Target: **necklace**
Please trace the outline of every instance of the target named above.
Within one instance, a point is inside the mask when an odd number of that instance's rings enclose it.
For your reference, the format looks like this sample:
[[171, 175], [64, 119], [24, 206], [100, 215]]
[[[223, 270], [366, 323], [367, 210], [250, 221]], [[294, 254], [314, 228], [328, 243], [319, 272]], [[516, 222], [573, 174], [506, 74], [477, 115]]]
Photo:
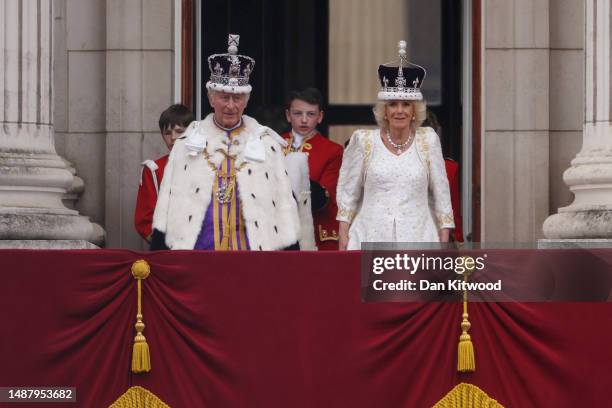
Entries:
[[246, 166], [247, 162], [245, 161], [236, 167], [235, 166], [235, 161], [236, 157], [228, 154], [223, 149], [218, 149], [217, 152], [222, 153], [227, 158], [229, 158], [232, 164], [228, 175], [221, 171], [222, 166], [217, 167], [212, 161], [206, 149], [203, 154], [215, 176], [217, 180], [221, 178], [218, 185], [218, 188], [215, 194], [216, 200], [221, 204], [226, 204], [230, 203], [236, 186], [236, 173]]
[[414, 136], [414, 134], [410, 134], [407, 140], [403, 143], [399, 144], [395, 143], [392, 139], [389, 131], [387, 131], [386, 134], [388, 143], [396, 149], [396, 154], [401, 154], [405, 147], [409, 145], [411, 142]]

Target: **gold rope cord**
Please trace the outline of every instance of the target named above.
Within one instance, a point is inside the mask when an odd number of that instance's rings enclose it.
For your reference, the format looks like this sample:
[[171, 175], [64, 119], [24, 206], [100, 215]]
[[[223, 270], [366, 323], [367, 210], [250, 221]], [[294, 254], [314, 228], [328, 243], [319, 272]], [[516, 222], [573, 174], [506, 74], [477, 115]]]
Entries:
[[134, 340], [132, 358], [132, 372], [136, 373], [149, 372], [151, 369], [151, 364], [149, 348], [145, 337], [142, 332], [144, 331], [145, 325], [143, 321], [142, 308], [142, 280], [146, 279], [150, 274], [150, 266], [146, 261], [141, 259], [134, 262], [131, 268], [131, 272], [133, 276], [137, 281], [137, 320], [135, 325], [136, 333]]
[[483, 390], [472, 384], [461, 383], [456, 386], [445, 396], [432, 407], [435, 408], [503, 408], [503, 406], [495, 400], [487, 395]]
[[[468, 297], [467, 288], [463, 292], [463, 310], [461, 326], [462, 332], [459, 339], [458, 348], [458, 352], [457, 371], [463, 373], [474, 372], [476, 368], [474, 348], [471, 338], [468, 332], [471, 326], [471, 324], [468, 319], [469, 318], [468, 309]], [[464, 273], [464, 282], [467, 283], [471, 270], [466, 270]]]
[[132, 386], [114, 402], [108, 408], [171, 408], [166, 404], [150, 391], [140, 386]]

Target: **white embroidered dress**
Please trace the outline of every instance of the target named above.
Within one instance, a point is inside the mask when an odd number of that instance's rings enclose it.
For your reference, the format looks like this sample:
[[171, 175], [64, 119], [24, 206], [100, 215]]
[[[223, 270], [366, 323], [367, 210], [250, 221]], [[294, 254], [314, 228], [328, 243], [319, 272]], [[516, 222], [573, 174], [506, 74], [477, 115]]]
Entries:
[[338, 220], [350, 223], [348, 249], [361, 249], [361, 242], [439, 242], [438, 228], [454, 228], [448, 182], [438, 136], [431, 128], [418, 128], [414, 141], [408, 150], [398, 156], [390, 152], [382, 142], [379, 130], [359, 130], [354, 133], [344, 155], [337, 188]]

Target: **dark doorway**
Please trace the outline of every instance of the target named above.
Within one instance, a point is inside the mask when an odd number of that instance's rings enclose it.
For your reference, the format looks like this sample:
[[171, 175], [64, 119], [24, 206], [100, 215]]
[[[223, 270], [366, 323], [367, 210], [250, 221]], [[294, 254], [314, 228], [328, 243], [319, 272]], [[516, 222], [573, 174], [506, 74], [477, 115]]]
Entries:
[[[284, 116], [285, 99], [291, 90], [312, 86], [319, 88], [327, 99], [329, 95], [329, 55], [335, 51], [329, 49], [329, 26], [336, 23], [330, 20], [330, 0], [253, 0], [249, 2], [230, 0], [207, 0], [202, 2], [202, 80], [204, 85], [209, 75], [207, 55], [226, 51], [228, 33], [241, 34], [239, 52], [253, 57], [257, 62], [251, 78], [253, 89], [246, 113], [280, 132], [288, 129]], [[440, 29], [438, 51], [440, 56], [439, 87], [429, 106], [437, 116], [443, 130], [443, 145], [444, 155], [459, 161], [461, 153], [461, 2], [454, 0], [434, 0], [435, 4], [432, 9], [424, 9], [433, 2], [406, 1], [407, 9], [416, 14], [433, 11], [429, 18], [439, 19], [436, 25]], [[320, 129], [325, 135], [331, 127], [339, 125], [375, 125], [370, 103], [339, 104], [331, 103], [326, 107], [326, 118]], [[203, 92], [203, 114], [210, 111], [205, 92]], [[429, 34], [420, 29], [418, 38], [425, 38]], [[388, 61], [395, 56], [389, 55]]]
[[[284, 116], [284, 106], [286, 97], [291, 90], [312, 86], [316, 86], [324, 90], [326, 86], [327, 62], [327, 0], [253, 0], [248, 2], [232, 0], [205, 0], [202, 5], [202, 79], [205, 84], [209, 74], [207, 56], [214, 53], [226, 52], [228, 33], [235, 33], [241, 35], [239, 52], [255, 59], [256, 63], [251, 79], [252, 91], [246, 113], [266, 125], [280, 132], [288, 129]], [[205, 91], [203, 93], [203, 113], [210, 111]]]

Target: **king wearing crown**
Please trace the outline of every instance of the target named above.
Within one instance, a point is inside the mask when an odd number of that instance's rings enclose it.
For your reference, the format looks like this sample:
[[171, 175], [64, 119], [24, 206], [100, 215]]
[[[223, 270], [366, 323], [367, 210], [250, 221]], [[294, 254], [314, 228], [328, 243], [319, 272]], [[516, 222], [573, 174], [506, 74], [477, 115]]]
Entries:
[[275, 250], [299, 247], [301, 229], [295, 190], [285, 163], [283, 148], [286, 143], [278, 134], [244, 114], [251, 90], [249, 77], [256, 63], [251, 57], [238, 54], [239, 35], [229, 34], [228, 53], [210, 55], [208, 59], [211, 76], [206, 85], [209, 102], [213, 110], [204, 120], [192, 122], [181, 139], [176, 141], [167, 164], [154, 215], [152, 249], [263, 250]]

